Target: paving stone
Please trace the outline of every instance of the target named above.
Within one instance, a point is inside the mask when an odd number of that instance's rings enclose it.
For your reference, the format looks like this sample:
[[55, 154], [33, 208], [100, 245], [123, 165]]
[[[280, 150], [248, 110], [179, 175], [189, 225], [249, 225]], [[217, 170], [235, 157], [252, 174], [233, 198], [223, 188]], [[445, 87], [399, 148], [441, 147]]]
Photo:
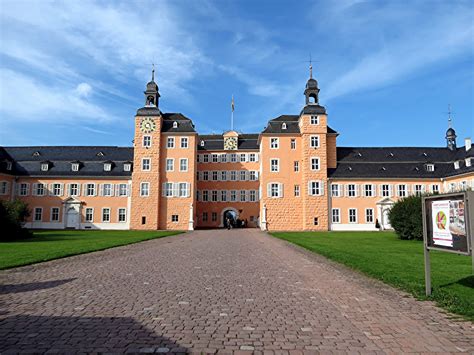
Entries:
[[0, 272], [0, 353], [157, 353], [292, 354], [346, 353], [363, 354], [396, 353], [474, 353], [474, 327], [473, 323], [454, 320], [428, 302], [419, 302], [406, 294], [256, 230], [249, 229], [226, 231], [198, 231]]

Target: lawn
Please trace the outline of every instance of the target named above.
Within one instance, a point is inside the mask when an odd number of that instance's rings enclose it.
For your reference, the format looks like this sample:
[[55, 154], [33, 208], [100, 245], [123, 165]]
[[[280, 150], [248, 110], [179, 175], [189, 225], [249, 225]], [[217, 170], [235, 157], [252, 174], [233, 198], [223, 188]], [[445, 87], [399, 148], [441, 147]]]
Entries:
[[32, 238], [19, 241], [5, 242], [0, 242], [0, 269], [5, 269], [64, 257], [74, 255], [81, 254], [113, 247], [135, 243], [146, 240], [164, 237], [181, 233], [182, 232], [162, 231], [127, 231], [55, 230], [49, 231], [34, 231]]
[[[280, 232], [271, 234], [278, 238], [283, 239], [329, 258], [412, 294], [419, 299], [426, 299], [424, 285], [424, 271], [423, 242], [400, 240], [393, 232]], [[472, 270], [471, 257], [444, 252], [431, 251], [431, 265], [433, 294], [429, 299], [436, 301], [438, 305], [453, 313], [459, 314], [468, 319], [474, 320], [474, 277]]]

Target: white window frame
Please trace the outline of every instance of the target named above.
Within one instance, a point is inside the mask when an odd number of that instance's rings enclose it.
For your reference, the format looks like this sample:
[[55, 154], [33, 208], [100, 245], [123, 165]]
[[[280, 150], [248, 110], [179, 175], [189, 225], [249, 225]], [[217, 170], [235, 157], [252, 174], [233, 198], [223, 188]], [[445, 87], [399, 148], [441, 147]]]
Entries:
[[41, 163], [41, 171], [48, 171], [49, 169], [49, 164], [47, 163]]
[[[440, 193], [440, 185], [438, 184], [431, 184], [430, 189], [431, 193], [438, 194]], [[436, 190], [435, 188], [436, 186]]]
[[187, 137], [181, 137], [180, 140], [180, 147], [181, 149], [185, 149], [189, 148], [189, 138]]
[[[90, 207], [86, 207], [88, 208], [85, 208], [85, 222], [90, 223], [92, 223], [94, 220], [94, 208]], [[89, 221], [88, 216], [90, 216], [91, 217]]]
[[331, 186], [331, 197], [341, 197], [341, 185], [337, 183], [332, 183]]
[[[126, 223], [127, 221], [127, 209], [123, 207], [121, 207], [117, 209], [117, 222], [120, 223]], [[121, 218], [123, 215], [124, 219], [122, 221]]]
[[[180, 162], [179, 171], [182, 172], [187, 172], [188, 170], [188, 158], [180, 158]], [[183, 164], [184, 161], [184, 165]], [[184, 170], [183, 168], [184, 167]]]
[[391, 185], [389, 184], [381, 184], [380, 187], [380, 196], [383, 197], [391, 197], [392, 193], [391, 192]]
[[341, 221], [340, 208], [332, 208], [331, 211], [331, 223], [336, 224], [341, 223]]
[[141, 170], [144, 171], [151, 171], [151, 158], [142, 158], [141, 163]]
[[[365, 223], [375, 223], [375, 219], [374, 210], [373, 208], [366, 208], [365, 211]], [[370, 210], [370, 215], [369, 213]], [[370, 216], [370, 221], [369, 219]]]
[[128, 192], [129, 187], [128, 184], [124, 183], [120, 183], [119, 185], [118, 183], [118, 188], [116, 196], [120, 197], [124, 197], [128, 196], [129, 193]]
[[52, 185], [51, 194], [49, 195], [54, 196], [62, 196], [63, 194], [63, 184], [61, 183], [53, 183]]
[[71, 166], [71, 170], [75, 172], [79, 171], [79, 163], [72, 163]]
[[9, 192], [9, 182], [7, 181], [1, 181], [0, 184], [0, 195], [7, 195]]
[[294, 166], [293, 168], [294, 172], [299, 172], [299, 161], [294, 161]]
[[128, 171], [127, 172], [131, 171], [131, 163], [124, 163], [123, 167], [124, 171]]
[[[357, 208], [349, 208], [348, 211], [348, 222], [351, 224], [356, 224], [358, 223]], [[355, 220], [353, 221], [351, 221], [351, 211], [353, 211], [355, 212], [354, 215]]]
[[[86, 183], [85, 193], [84, 196], [86, 196], [91, 197], [96, 196], [96, 184], [94, 183]], [[92, 191], [92, 193], [89, 192]]]
[[142, 146], [146, 148], [150, 148], [151, 147], [151, 143], [152, 137], [149, 135], [144, 135], [142, 141]]
[[397, 197], [407, 197], [408, 195], [408, 186], [405, 184], [397, 184]]
[[110, 163], [104, 163], [104, 168], [103, 166], [104, 171], [111, 171], [112, 167], [112, 164]]
[[249, 162], [255, 162], [257, 161], [256, 154], [257, 153], [250, 153], [249, 156]]
[[[60, 208], [58, 207], [51, 207], [50, 212], [50, 222], [51, 222], [55, 223], [60, 222]], [[53, 210], [57, 210], [57, 219], [53, 219], [54, 214]]]
[[[320, 158], [318, 157], [311, 157], [310, 160], [310, 167], [311, 171], [319, 171], [321, 166], [320, 163]], [[315, 165], [314, 163], [315, 161], [316, 163]], [[316, 164], [316, 168], [315, 167]]]
[[[104, 183], [102, 186], [102, 195], [106, 197], [109, 197], [114, 196], [114, 184], [108, 183]], [[107, 187], [109, 187], [109, 191], [107, 191]]]
[[[270, 161], [270, 172], [278, 172], [280, 171], [279, 166], [280, 165], [279, 162], [279, 158], [271, 158]], [[276, 165], [275, 165], [272, 163], [276, 162]], [[276, 166], [276, 170], [274, 169]]]
[[324, 194], [324, 185], [322, 181], [318, 180], [310, 180], [312, 181], [308, 181], [308, 195], [311, 196], [323, 196]]
[[[36, 222], [42, 222], [43, 218], [43, 208], [41, 207], [35, 207], [33, 211], [33, 221]], [[37, 218], [37, 213], [39, 210], [39, 217], [41, 218]]]
[[291, 150], [295, 150], [296, 148], [296, 139], [294, 138], [293, 137], [290, 141], [290, 148]]
[[300, 197], [301, 193], [300, 192], [300, 186], [299, 184], [295, 184], [294, 187], [294, 197]]
[[310, 139], [310, 147], [315, 149], [320, 147], [320, 136], [318, 135], [312, 135], [308, 138]]
[[319, 125], [319, 116], [317, 115], [311, 115], [310, 118], [310, 124], [313, 125]]
[[[109, 207], [103, 207], [101, 210], [101, 222], [104, 223], [110, 223], [111, 221], [111, 208]], [[108, 218], [107, 220], [103, 217], [108, 216]], [[108, 214], [105, 214], [106, 211], [108, 211]]]
[[[354, 198], [357, 197], [357, 184], [353, 184], [347, 184], [347, 190], [346, 197]], [[350, 188], [353, 187], [353, 190]]]
[[[34, 188], [34, 196], [46, 196], [47, 188], [47, 184], [39, 182], [40, 183], [33, 184]], [[41, 191], [40, 189], [41, 186]]]
[[150, 195], [150, 183], [148, 182], [141, 182], [140, 185], [140, 197], [149, 197]]
[[[18, 195], [21, 196], [28, 196], [29, 194], [30, 184], [28, 183], [20, 183], [18, 186]], [[24, 190], [23, 188], [24, 186]]]
[[277, 137], [271, 137], [270, 140], [270, 149], [279, 149], [279, 138]]
[[[363, 189], [363, 196], [366, 197], [375, 197], [375, 188], [373, 184], [364, 184], [362, 185]], [[370, 187], [370, 189], [367, 189], [367, 187]]]
[[283, 188], [284, 188], [282, 183], [274, 182], [269, 182], [267, 185], [267, 197], [272, 198], [282, 198], [283, 196]]
[[166, 145], [167, 149], [174, 149], [175, 147], [175, 137], [167, 137], [167, 141]]
[[174, 158], [166, 158], [166, 163], [165, 168], [167, 172], [171, 172], [174, 171]]

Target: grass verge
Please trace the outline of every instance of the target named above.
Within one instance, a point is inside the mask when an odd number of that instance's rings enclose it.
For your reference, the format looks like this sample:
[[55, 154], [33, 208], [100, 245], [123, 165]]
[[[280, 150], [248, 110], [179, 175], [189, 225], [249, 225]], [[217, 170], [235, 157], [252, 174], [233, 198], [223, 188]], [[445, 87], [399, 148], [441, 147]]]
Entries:
[[139, 242], [152, 239], [183, 233], [178, 231], [129, 231], [77, 230], [43, 230], [41, 231], [33, 231], [33, 237], [25, 240], [6, 242], [0, 242], [0, 270], [20, 266], [86, 253]]

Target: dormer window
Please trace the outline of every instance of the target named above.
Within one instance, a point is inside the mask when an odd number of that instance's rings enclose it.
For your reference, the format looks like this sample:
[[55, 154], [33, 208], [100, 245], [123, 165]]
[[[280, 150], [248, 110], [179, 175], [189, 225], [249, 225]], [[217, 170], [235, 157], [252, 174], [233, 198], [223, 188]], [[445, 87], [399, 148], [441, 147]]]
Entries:
[[456, 170], [460, 168], [460, 164], [459, 161], [455, 161], [454, 163], [454, 167]]
[[34, 157], [39, 157], [41, 155], [39, 151], [37, 151], [32, 154]]
[[286, 123], [282, 123], [282, 128], [281, 126], [282, 130], [286, 130], [287, 128], [287, 124]]
[[71, 166], [72, 171], [76, 172], [79, 171], [79, 163], [75, 162], [76, 163], [72, 163]]
[[313, 125], [318, 125], [319, 123], [319, 116], [315, 115], [312, 115], [310, 118], [310, 124]]
[[471, 162], [471, 158], [467, 158], [466, 157], [465, 162], [466, 167], [470, 167], [472, 165]]
[[8, 170], [12, 170], [12, 162], [7, 162], [6, 165], [6, 169]]
[[101, 151], [97, 153], [96, 156], [101, 157], [105, 156], [103, 155], [105, 154]]
[[41, 163], [41, 171], [48, 171], [49, 169], [49, 163], [47, 162], [43, 162], [45, 163]]
[[434, 164], [426, 164], [426, 171], [430, 172], [434, 172], [435, 169]]
[[173, 128], [176, 128], [174, 129], [178, 128], [178, 123], [179, 122], [175, 121], [173, 123]]
[[124, 171], [128, 171], [127, 172], [131, 171], [131, 163], [124, 163], [123, 167]]
[[200, 141], [200, 146], [203, 147], [205, 146], [205, 141], [203, 140]]
[[104, 163], [104, 171], [111, 171], [112, 165], [111, 163]]

